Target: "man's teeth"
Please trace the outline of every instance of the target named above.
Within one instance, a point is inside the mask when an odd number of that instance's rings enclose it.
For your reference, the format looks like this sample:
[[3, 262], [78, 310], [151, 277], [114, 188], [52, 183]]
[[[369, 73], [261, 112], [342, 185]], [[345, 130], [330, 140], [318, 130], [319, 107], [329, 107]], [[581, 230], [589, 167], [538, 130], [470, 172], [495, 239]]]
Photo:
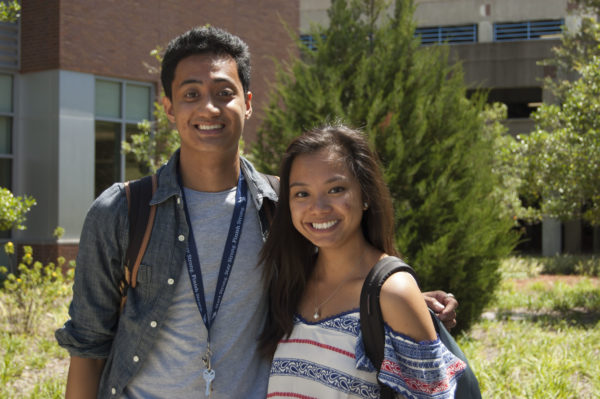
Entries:
[[222, 125], [218, 124], [214, 124], [216, 125], [198, 125], [198, 129], [203, 130], [213, 130], [218, 129], [222, 127]]
[[328, 221], [330, 222], [318, 223], [312, 223], [312, 227], [316, 229], [327, 229], [331, 227], [337, 223], [337, 221]]

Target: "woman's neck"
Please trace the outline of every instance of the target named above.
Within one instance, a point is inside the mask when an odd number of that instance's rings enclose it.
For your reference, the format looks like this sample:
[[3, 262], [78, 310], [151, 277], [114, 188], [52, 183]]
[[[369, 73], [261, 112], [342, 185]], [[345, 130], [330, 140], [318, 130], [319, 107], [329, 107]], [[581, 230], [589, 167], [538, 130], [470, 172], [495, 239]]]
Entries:
[[372, 267], [383, 255], [381, 251], [370, 244], [363, 238], [359, 242], [355, 242], [340, 248], [335, 248], [319, 249], [319, 251], [313, 273], [313, 278], [320, 280], [334, 281], [343, 279], [350, 274], [359, 277], [365, 277]]

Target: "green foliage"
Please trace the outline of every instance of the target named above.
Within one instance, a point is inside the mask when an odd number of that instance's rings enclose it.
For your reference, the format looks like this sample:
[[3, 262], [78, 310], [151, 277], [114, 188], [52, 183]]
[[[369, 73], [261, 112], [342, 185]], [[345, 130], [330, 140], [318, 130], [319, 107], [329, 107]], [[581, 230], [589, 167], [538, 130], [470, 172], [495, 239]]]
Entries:
[[[73, 267], [67, 269], [66, 277], [62, 272], [67, 267], [65, 257], [59, 257], [56, 264], [51, 262], [44, 266], [40, 261], [34, 261], [32, 247], [24, 246], [22, 260], [17, 269], [17, 274], [9, 273], [6, 267], [0, 265], [0, 274], [3, 278], [3, 304], [1, 309], [2, 315], [8, 322], [7, 328], [16, 333], [31, 333], [36, 331], [43, 309], [52, 304], [59, 298], [66, 295], [68, 291], [65, 285], [65, 280], [72, 280], [73, 274]], [[9, 256], [14, 254], [14, 246], [10, 243], [6, 243], [5, 250]]]
[[149, 121], [145, 120], [137, 124], [140, 133], [131, 135], [131, 142], [122, 141], [122, 151], [126, 154], [132, 153], [140, 166], [142, 174], [153, 173], [163, 164], [167, 161], [172, 153], [179, 147], [180, 143], [178, 132], [171, 125], [162, 106], [158, 102], [154, 102], [154, 121]]
[[21, 230], [25, 229], [24, 223], [26, 219], [25, 214], [30, 211], [32, 206], [36, 205], [36, 202], [34, 198], [30, 196], [14, 196], [10, 190], [0, 187], [0, 231], [15, 228]]
[[420, 47], [414, 36], [413, 7], [410, 1], [396, 0], [393, 16], [386, 15], [387, 5], [384, 1], [333, 0], [329, 11], [330, 27], [313, 27], [312, 36], [317, 39], [315, 52], [304, 48], [300, 58], [280, 66], [256, 145], [252, 149], [253, 159], [260, 170], [276, 173], [281, 156], [290, 140], [310, 127], [339, 119], [353, 126], [362, 127], [381, 159], [386, 180], [393, 196], [396, 215], [397, 246], [408, 262], [415, 266], [423, 289], [443, 289], [453, 292], [460, 299], [459, 330], [467, 328], [480, 314], [499, 281], [499, 259], [509, 253], [515, 242], [509, 231], [513, 221], [502, 212], [503, 194], [496, 191], [501, 185], [499, 174], [493, 169], [497, 137], [496, 129], [486, 124], [483, 95], [467, 100], [461, 67], [448, 63], [448, 49], [444, 46]]
[[[564, 33], [561, 47], [555, 49], [556, 58], [545, 63], [557, 67], [559, 77], [576, 74], [577, 78], [572, 80], [566, 79], [546, 80], [546, 85], [557, 98], [556, 104], [543, 104], [532, 116], [536, 124], [536, 130], [529, 135], [520, 137], [520, 144], [515, 152], [515, 162], [521, 167], [523, 181], [522, 192], [534, 201], [541, 204], [541, 213], [564, 220], [581, 218], [593, 225], [600, 224], [600, 129], [600, 24], [592, 17], [583, 17], [580, 31]], [[579, 3], [595, 16], [600, 12], [600, 2], [591, 0], [580, 0]]]
[[507, 118], [507, 106], [502, 103], [485, 104], [482, 116], [485, 122], [485, 131], [494, 146], [494, 155], [490, 161], [497, 183], [493, 190], [493, 195], [503, 206], [504, 216], [514, 220], [515, 226], [519, 226], [519, 219], [532, 223], [541, 220], [541, 214], [538, 208], [524, 204], [520, 195], [520, 188], [524, 183], [519, 169], [515, 162], [515, 152], [518, 151], [519, 144], [512, 135], [507, 134], [508, 129], [503, 123]]
[[0, 2], [0, 22], [16, 22], [20, 17], [21, 7], [17, 0], [13, 0], [9, 1], [4, 1]]

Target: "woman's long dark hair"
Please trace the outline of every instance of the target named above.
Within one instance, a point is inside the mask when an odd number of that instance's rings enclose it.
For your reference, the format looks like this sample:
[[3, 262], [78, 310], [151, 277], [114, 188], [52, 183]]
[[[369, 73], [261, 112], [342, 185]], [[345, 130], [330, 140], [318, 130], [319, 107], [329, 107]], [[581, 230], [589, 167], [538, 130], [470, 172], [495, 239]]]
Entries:
[[362, 133], [342, 125], [332, 125], [311, 130], [298, 137], [289, 145], [283, 158], [280, 170], [281, 187], [278, 206], [272, 222], [268, 238], [260, 254], [260, 260], [264, 267], [264, 277], [269, 300], [269, 312], [265, 328], [260, 338], [260, 350], [267, 356], [272, 356], [279, 341], [291, 333], [293, 326], [293, 317], [315, 264], [317, 250], [315, 246], [298, 232], [293, 225], [289, 205], [289, 181], [292, 164], [296, 157], [303, 154], [312, 154], [324, 149], [328, 149], [339, 154], [346, 163], [348, 168], [357, 179], [360, 185], [363, 199], [369, 206], [363, 214], [361, 224], [364, 236], [371, 245], [390, 255], [397, 255], [394, 245], [394, 229], [393, 210], [389, 190], [385, 184], [376, 156], [371, 150], [367, 141]]

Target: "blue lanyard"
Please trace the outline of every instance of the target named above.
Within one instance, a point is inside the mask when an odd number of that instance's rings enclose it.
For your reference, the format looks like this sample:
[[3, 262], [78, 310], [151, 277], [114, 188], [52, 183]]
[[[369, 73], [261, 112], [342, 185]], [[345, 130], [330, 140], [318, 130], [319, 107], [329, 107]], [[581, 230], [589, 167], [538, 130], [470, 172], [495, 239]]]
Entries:
[[192, 287], [197, 305], [208, 332], [208, 338], [210, 342], [210, 329], [215, 319], [221, 303], [234, 261], [238, 247], [244, 219], [247, 200], [247, 184], [240, 170], [235, 199], [235, 204], [226, 242], [222, 257], [212, 309], [209, 316], [205, 298], [204, 289], [199, 258], [183, 187], [180, 180], [181, 191], [184, 204], [184, 208], [189, 230], [189, 235], [188, 246], [185, 257]]

